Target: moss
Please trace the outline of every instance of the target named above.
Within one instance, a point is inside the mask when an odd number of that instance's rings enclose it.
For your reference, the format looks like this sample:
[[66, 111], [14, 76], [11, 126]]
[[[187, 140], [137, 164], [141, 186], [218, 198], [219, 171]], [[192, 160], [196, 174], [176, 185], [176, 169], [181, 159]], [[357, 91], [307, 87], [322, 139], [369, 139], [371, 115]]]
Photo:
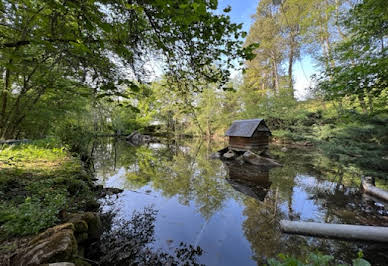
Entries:
[[100, 217], [97, 214], [89, 212], [83, 215], [83, 219], [87, 222], [88, 226], [88, 229], [89, 239], [98, 239], [101, 233], [102, 227], [101, 221]]

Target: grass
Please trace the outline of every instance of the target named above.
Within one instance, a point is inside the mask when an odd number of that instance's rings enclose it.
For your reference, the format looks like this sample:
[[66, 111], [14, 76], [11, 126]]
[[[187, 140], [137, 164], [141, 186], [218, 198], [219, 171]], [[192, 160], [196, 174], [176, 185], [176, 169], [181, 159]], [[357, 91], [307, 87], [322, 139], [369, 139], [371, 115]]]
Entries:
[[77, 157], [72, 157], [70, 153], [56, 141], [52, 139], [47, 139], [26, 144], [0, 146], [0, 240], [15, 236], [21, 236], [37, 233], [60, 222], [60, 213], [64, 211], [75, 211], [85, 208], [88, 201], [92, 200], [90, 176], [84, 171], [80, 161]]

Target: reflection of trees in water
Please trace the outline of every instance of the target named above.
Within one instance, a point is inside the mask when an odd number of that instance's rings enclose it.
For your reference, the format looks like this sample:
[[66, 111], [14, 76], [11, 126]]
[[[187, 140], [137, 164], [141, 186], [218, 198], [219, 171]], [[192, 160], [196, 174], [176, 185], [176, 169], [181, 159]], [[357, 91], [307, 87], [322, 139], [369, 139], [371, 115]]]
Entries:
[[[354, 258], [358, 248], [364, 248], [368, 245], [341, 241], [282, 234], [277, 225], [279, 219], [288, 219], [299, 220], [300, 213], [297, 213], [296, 187], [302, 189], [317, 208], [324, 221], [350, 223], [357, 223], [354, 213], [362, 218], [366, 217], [371, 218], [370, 213], [362, 211], [362, 204], [361, 195], [346, 187], [357, 184], [357, 178], [354, 173], [335, 163], [324, 158], [317, 153], [297, 150], [290, 150], [285, 153], [273, 148], [272, 152], [278, 161], [282, 163], [284, 167], [271, 169], [269, 173], [269, 180], [272, 184], [269, 190], [265, 191], [265, 195], [256, 194], [256, 199], [247, 197], [235, 190], [224, 179], [227, 175], [221, 161], [213, 160], [208, 160], [209, 153], [217, 148], [204, 144], [200, 145], [193, 140], [181, 146], [175, 143], [150, 148], [146, 146], [134, 148], [119, 142], [105, 151], [99, 151], [100, 157], [111, 160], [104, 160], [106, 176], [115, 174], [115, 169], [124, 168], [126, 172], [125, 188], [136, 189], [149, 185], [166, 197], [177, 197], [181, 204], [188, 205], [193, 201], [200, 214], [208, 220], [216, 212], [220, 210], [228, 199], [233, 198], [242, 202], [245, 206], [244, 213], [246, 219], [243, 224], [243, 229], [246, 237], [250, 242], [255, 259], [260, 263], [264, 263], [266, 258], [276, 256], [279, 252], [292, 254], [302, 257], [315, 249], [327, 254], [331, 254], [345, 261], [350, 258]], [[113, 161], [115, 150], [117, 154], [116, 167]], [[314, 182], [307, 182], [307, 177], [313, 178]], [[264, 202], [258, 202], [257, 197], [261, 200], [264, 196]]]
[[[181, 143], [158, 144], [153, 147], [146, 146], [132, 147], [120, 142], [116, 143], [117, 159], [117, 169], [123, 167], [126, 171], [126, 177], [123, 188], [134, 190], [139, 189], [146, 185], [151, 185], [154, 190], [160, 191], [163, 196], [168, 197], [177, 197], [179, 202], [183, 205], [189, 205], [192, 200], [204, 218], [209, 219], [214, 213], [222, 208], [225, 200], [236, 195], [232, 188], [224, 182], [225, 173], [221, 162], [216, 160], [209, 160], [208, 158], [214, 147], [209, 148], [210, 143], [195, 142], [193, 139], [191, 142]], [[111, 176], [116, 173], [113, 162], [105, 162], [105, 169], [100, 170], [106, 177]], [[113, 159], [111, 146], [109, 151], [100, 150], [99, 158]]]
[[154, 224], [156, 220], [157, 211], [151, 208], [146, 208], [141, 212], [134, 212], [130, 220], [121, 220], [117, 221], [112, 213], [105, 214], [104, 231], [97, 247], [87, 256], [92, 258], [99, 257], [99, 265], [199, 265], [197, 261], [198, 257], [202, 255], [202, 250], [199, 246], [195, 247], [181, 242], [174, 250], [174, 254], [170, 254], [157, 250], [152, 249], [150, 246], [155, 239], [154, 232]]
[[[267, 258], [275, 256], [279, 253], [291, 254], [302, 259], [310, 252], [315, 250], [332, 255], [340, 262], [350, 262], [350, 257], [355, 259], [358, 249], [367, 250], [368, 256], [373, 262], [379, 259], [375, 256], [380, 256], [382, 262], [383, 256], [379, 255], [378, 250], [381, 250], [381, 246], [373, 247], [369, 244], [319, 238], [313, 238], [295, 235], [282, 234], [278, 226], [278, 220], [283, 219], [300, 220], [300, 214], [296, 212], [297, 202], [295, 198], [299, 196], [294, 188], [302, 189], [307, 195], [309, 200], [319, 209], [319, 213], [323, 215], [322, 221], [334, 223], [366, 223], [360, 221], [367, 216], [369, 220], [377, 218], [377, 210], [372, 211], [357, 189], [347, 187], [346, 185], [354, 184], [354, 177], [352, 173], [346, 173], [342, 167], [327, 169], [325, 163], [321, 169], [319, 164], [312, 168], [316, 161], [312, 160], [310, 154], [304, 155], [298, 151], [290, 151], [285, 155], [281, 155], [276, 158], [282, 162], [283, 167], [270, 170], [271, 190], [262, 202], [249, 198], [243, 201], [245, 206], [244, 214], [247, 218], [243, 223], [243, 230], [250, 243], [256, 261], [260, 264], [264, 264]], [[327, 175], [333, 182], [326, 180]], [[282, 205], [288, 208], [278, 208]], [[278, 189], [278, 196], [275, 195]]]
[[288, 254], [303, 260], [310, 252], [319, 251], [325, 254], [334, 255], [341, 263], [341, 260], [349, 262], [349, 258], [355, 258], [358, 250], [354, 243], [342, 241], [319, 238], [313, 238], [297, 235], [285, 234], [281, 232], [278, 224], [281, 219], [287, 219], [287, 214], [282, 211], [277, 204], [278, 200], [275, 193], [268, 194], [264, 202], [257, 201], [252, 198], [247, 198], [244, 202], [245, 206], [244, 213], [246, 219], [243, 223], [243, 228], [246, 238], [251, 244], [251, 248], [253, 252], [253, 258], [257, 261], [258, 265], [262, 265], [266, 264], [267, 259], [275, 257], [280, 253]]

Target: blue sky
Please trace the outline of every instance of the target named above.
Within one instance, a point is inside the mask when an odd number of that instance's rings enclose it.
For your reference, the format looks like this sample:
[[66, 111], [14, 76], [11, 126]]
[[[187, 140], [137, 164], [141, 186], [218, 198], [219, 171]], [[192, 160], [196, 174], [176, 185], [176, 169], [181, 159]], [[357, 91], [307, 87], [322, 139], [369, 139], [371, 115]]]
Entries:
[[[222, 10], [229, 5], [233, 8], [229, 14], [231, 18], [232, 22], [239, 23], [243, 23], [243, 30], [248, 32], [251, 25], [253, 21], [252, 16], [256, 11], [256, 8], [258, 4], [258, 0], [219, 0], [219, 10]], [[317, 72], [312, 59], [308, 56], [304, 56], [295, 63], [294, 70], [295, 86], [296, 94], [297, 98], [302, 99], [307, 95], [307, 89], [311, 84], [310, 76]]]

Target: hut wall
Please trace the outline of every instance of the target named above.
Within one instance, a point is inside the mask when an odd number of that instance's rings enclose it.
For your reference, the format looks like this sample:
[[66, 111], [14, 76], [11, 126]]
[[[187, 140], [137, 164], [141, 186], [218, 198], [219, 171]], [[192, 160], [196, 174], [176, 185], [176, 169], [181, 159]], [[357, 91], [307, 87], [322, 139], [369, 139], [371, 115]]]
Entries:
[[268, 132], [261, 132], [257, 131], [252, 137], [229, 137], [229, 146], [232, 148], [239, 150], [263, 150], [267, 148], [268, 148], [269, 136]]

